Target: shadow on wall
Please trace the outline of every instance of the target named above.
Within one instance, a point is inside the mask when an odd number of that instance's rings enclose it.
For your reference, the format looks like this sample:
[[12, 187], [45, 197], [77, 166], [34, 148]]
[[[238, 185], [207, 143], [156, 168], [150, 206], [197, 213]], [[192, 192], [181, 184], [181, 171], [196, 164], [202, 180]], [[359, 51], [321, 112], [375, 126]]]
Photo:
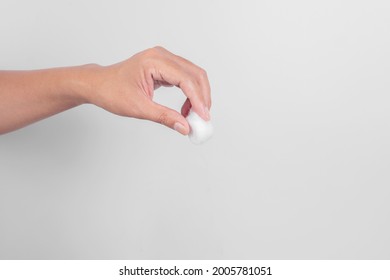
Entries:
[[0, 165], [2, 162], [1, 158], [32, 161], [37, 160], [41, 161], [60, 162], [64, 164], [73, 162], [82, 155], [88, 144], [89, 135], [88, 131], [89, 129], [87, 121], [81, 114], [64, 112], [21, 129], [0, 136]]

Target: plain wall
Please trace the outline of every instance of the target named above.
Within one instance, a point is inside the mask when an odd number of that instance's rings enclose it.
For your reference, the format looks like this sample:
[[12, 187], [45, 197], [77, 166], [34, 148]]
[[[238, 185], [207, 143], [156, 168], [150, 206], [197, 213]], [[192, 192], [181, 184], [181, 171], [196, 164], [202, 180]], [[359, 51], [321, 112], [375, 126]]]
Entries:
[[[201, 146], [192, 145], [187, 138], [155, 123], [118, 117], [90, 105], [81, 106], [9, 134], [0, 136], [0, 259], [353, 259], [381, 259], [390, 257], [390, 189], [390, 78], [390, 5], [388, 1], [205, 1], [111, 1], [51, 1], [47, 0], [27, 1], [2, 0], [0, 6], [0, 69], [32, 69], [84, 64], [93, 62], [106, 65], [120, 61], [146, 48], [161, 45], [205, 68], [211, 81], [213, 102], [212, 117], [216, 130], [213, 139]], [[185, 99], [178, 89], [157, 90], [157, 100], [178, 109]]]

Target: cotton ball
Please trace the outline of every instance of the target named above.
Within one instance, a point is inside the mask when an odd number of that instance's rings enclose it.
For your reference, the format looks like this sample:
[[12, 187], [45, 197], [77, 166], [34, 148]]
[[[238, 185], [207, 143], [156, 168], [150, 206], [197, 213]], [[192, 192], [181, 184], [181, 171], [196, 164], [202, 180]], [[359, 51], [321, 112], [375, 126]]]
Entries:
[[205, 142], [209, 139], [210, 139], [213, 133], [213, 126], [211, 122], [212, 121], [206, 121], [204, 120], [197, 114], [192, 110], [191, 109], [186, 119], [188, 121], [190, 128], [189, 138], [193, 144], [201, 144]]

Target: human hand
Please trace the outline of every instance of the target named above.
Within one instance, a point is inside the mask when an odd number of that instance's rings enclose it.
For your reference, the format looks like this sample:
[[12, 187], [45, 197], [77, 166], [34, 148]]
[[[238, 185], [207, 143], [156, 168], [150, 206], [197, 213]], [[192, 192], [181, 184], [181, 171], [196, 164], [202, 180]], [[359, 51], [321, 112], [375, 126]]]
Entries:
[[[189, 61], [172, 53], [161, 47], [155, 47], [141, 52], [122, 62], [108, 66], [94, 66], [90, 68], [89, 82], [90, 88], [84, 93], [86, 102], [94, 104], [117, 115], [149, 120], [160, 123], [175, 130], [184, 135], [190, 132], [189, 124], [185, 118], [191, 109], [208, 122], [210, 118], [209, 112], [211, 104], [210, 87], [206, 72]], [[178, 86], [188, 98], [181, 108], [181, 113], [154, 102], [153, 100], [154, 90], [161, 86]]]

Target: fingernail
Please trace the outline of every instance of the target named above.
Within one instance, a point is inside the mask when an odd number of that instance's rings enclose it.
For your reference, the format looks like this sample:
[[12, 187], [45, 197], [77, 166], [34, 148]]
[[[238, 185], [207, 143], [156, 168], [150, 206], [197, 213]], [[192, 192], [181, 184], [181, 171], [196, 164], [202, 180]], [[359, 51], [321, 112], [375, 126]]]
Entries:
[[204, 113], [207, 121], [211, 119], [210, 114], [208, 107], [204, 107]]
[[174, 130], [184, 135], [185, 135], [186, 131], [185, 126], [178, 122], [177, 121], [174, 125]]

